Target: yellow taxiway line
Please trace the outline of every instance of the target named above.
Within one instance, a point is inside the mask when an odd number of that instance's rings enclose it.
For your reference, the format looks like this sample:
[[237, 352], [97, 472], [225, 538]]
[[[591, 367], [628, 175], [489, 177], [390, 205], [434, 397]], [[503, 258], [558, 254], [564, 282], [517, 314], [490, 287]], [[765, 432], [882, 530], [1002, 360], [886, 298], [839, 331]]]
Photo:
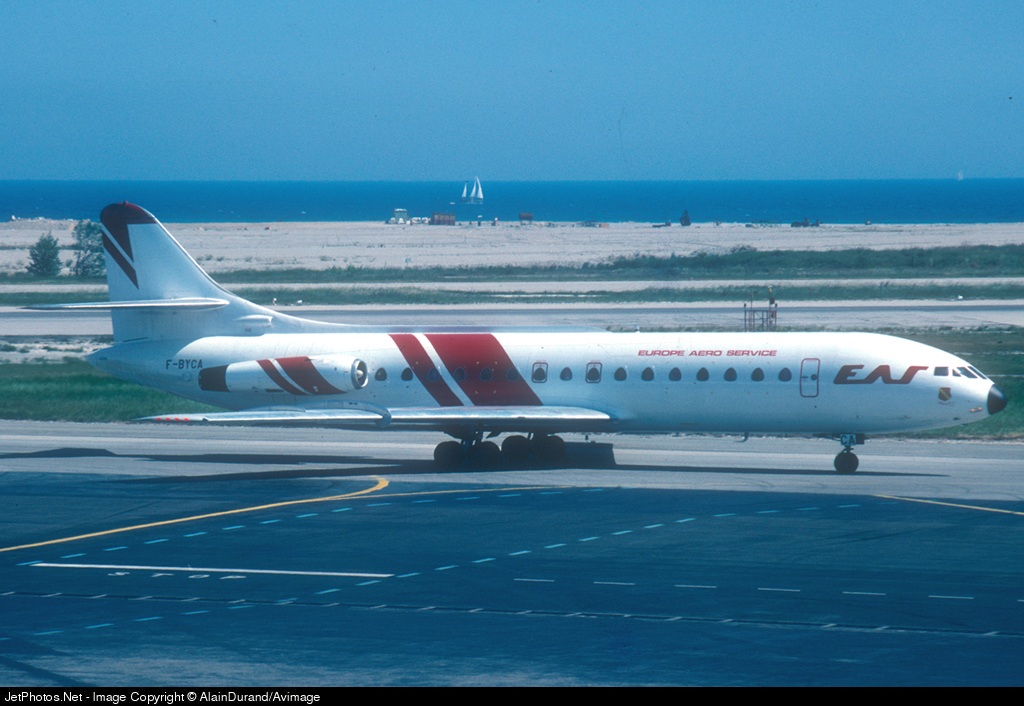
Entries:
[[[47, 540], [39, 542], [8, 547], [0, 547], [0, 553], [59, 544], [145, 529], [277, 508], [334, 501], [353, 498], [379, 492], [390, 485], [385, 478], [376, 478], [377, 482], [373, 487], [345, 494], [279, 502], [153, 522], [111, 529], [84, 534]], [[531, 486], [512, 488], [508, 487], [421, 491], [375, 495], [376, 498], [385, 498], [466, 493], [506, 492], [516, 490], [532, 490], [544, 487], [568, 487], [566, 486]]]
[[40, 547], [127, 532], [220, 517], [283, 507], [348, 499], [380, 491], [387, 487], [390, 483], [385, 479], [379, 477], [373, 487], [345, 494], [314, 498], [286, 501], [185, 517], [177, 518], [106, 530], [68, 537], [60, 538], [22, 545], [0, 548], [0, 553], [24, 549]]
[[1020, 516], [1024, 516], [1024, 512], [1004, 509], [973, 505], [917, 498], [878, 494], [874, 497], [912, 502], [949, 507]]

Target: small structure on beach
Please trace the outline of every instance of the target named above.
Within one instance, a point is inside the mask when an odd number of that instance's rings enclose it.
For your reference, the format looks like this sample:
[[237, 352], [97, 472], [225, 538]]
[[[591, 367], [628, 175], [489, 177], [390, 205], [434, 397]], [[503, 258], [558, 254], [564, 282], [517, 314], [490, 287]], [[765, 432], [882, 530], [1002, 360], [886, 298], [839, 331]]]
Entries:
[[744, 303], [744, 331], [750, 332], [757, 331], [777, 331], [777, 323], [778, 304], [774, 297], [773, 288], [768, 286], [768, 307], [755, 307], [754, 302], [754, 297], [752, 292], [750, 303]]
[[433, 212], [429, 222], [430, 225], [455, 225], [456, 221], [455, 213], [445, 212]]

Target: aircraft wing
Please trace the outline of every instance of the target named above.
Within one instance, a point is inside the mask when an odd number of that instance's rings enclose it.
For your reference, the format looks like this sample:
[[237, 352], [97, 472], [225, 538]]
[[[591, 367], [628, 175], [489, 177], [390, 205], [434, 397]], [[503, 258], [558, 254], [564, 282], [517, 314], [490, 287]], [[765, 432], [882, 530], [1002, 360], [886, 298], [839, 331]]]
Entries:
[[596, 431], [606, 427], [611, 428], [617, 419], [608, 413], [588, 408], [534, 405], [530, 406], [494, 406], [369, 409], [360, 408], [308, 409], [289, 407], [261, 408], [232, 412], [171, 414], [143, 418], [136, 421], [162, 423], [267, 426], [329, 427], [351, 429], [429, 429], [444, 430], [469, 428], [491, 431], [551, 432]]

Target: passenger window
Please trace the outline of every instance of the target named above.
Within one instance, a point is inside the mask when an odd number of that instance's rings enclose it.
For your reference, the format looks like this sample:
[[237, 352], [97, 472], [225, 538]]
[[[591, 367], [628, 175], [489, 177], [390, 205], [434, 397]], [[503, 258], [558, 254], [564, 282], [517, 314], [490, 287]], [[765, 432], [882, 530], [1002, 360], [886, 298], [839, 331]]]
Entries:
[[493, 378], [493, 369], [486, 367], [480, 370], [479, 377], [480, 381], [490, 382]]
[[674, 367], [670, 371], [668, 376], [670, 381], [679, 381], [682, 377], [680, 369]]
[[751, 375], [751, 380], [758, 382], [763, 381], [765, 377], [764, 371], [760, 368], [755, 368]]
[[413, 373], [411, 369], [407, 367], [402, 372], [400, 377], [404, 381], [411, 381], [413, 378]]
[[427, 374], [428, 380], [433, 381], [438, 381], [441, 377], [439, 372], [435, 367], [431, 367]]
[[511, 381], [513, 382], [519, 380], [519, 375], [517, 370], [515, 367], [507, 369], [505, 377], [507, 381]]
[[696, 379], [701, 382], [708, 381], [710, 376], [707, 368], [700, 368], [696, 375]]
[[533, 364], [532, 377], [532, 381], [536, 383], [543, 383], [547, 381], [548, 365], [544, 362], [538, 362]]
[[601, 381], [602, 364], [597, 362], [587, 363], [586, 378], [587, 383], [597, 383]]
[[460, 367], [453, 372], [453, 377], [455, 381], [460, 382], [466, 379], [466, 372], [464, 368]]
[[737, 378], [737, 373], [735, 369], [730, 367], [726, 371], [723, 378], [727, 381], [735, 381]]
[[642, 381], [652, 381], [654, 378], [654, 372], [652, 368], [648, 367], [642, 371], [641, 376]]
[[783, 382], [789, 382], [792, 378], [792, 373], [788, 368], [784, 368], [779, 372], [778, 379]]
[[614, 376], [615, 381], [623, 381], [627, 379], [627, 372], [625, 368], [620, 367], [615, 370]]
[[379, 368], [375, 373], [375, 379], [378, 381], [385, 381], [387, 378], [387, 372], [385, 368]]
[[568, 366], [562, 369], [560, 375], [560, 379], [564, 381], [570, 381], [573, 377], [571, 369]]

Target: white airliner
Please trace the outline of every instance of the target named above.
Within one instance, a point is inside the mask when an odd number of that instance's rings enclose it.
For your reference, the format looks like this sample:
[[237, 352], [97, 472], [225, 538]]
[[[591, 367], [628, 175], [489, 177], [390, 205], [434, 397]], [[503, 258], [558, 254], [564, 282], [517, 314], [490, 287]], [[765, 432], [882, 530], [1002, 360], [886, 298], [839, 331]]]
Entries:
[[[90, 363], [115, 376], [233, 411], [163, 415], [146, 419], [157, 422], [441, 431], [455, 439], [438, 444], [433, 455], [440, 467], [470, 462], [481, 465], [557, 463], [566, 451], [559, 433], [757, 432], [822, 436], [843, 445], [833, 464], [838, 472], [854, 472], [859, 462], [852, 449], [871, 434], [942, 428], [972, 422], [1001, 411], [1007, 397], [980, 371], [956, 356], [933, 347], [890, 336], [860, 333], [617, 333], [597, 329], [405, 328], [321, 323], [283, 314], [239, 298], [217, 285], [148, 211], [129, 203], [117, 203], [101, 211], [110, 302], [54, 305], [40, 308], [111, 310], [115, 345], [90, 355]], [[508, 433], [499, 447], [489, 438]]]

